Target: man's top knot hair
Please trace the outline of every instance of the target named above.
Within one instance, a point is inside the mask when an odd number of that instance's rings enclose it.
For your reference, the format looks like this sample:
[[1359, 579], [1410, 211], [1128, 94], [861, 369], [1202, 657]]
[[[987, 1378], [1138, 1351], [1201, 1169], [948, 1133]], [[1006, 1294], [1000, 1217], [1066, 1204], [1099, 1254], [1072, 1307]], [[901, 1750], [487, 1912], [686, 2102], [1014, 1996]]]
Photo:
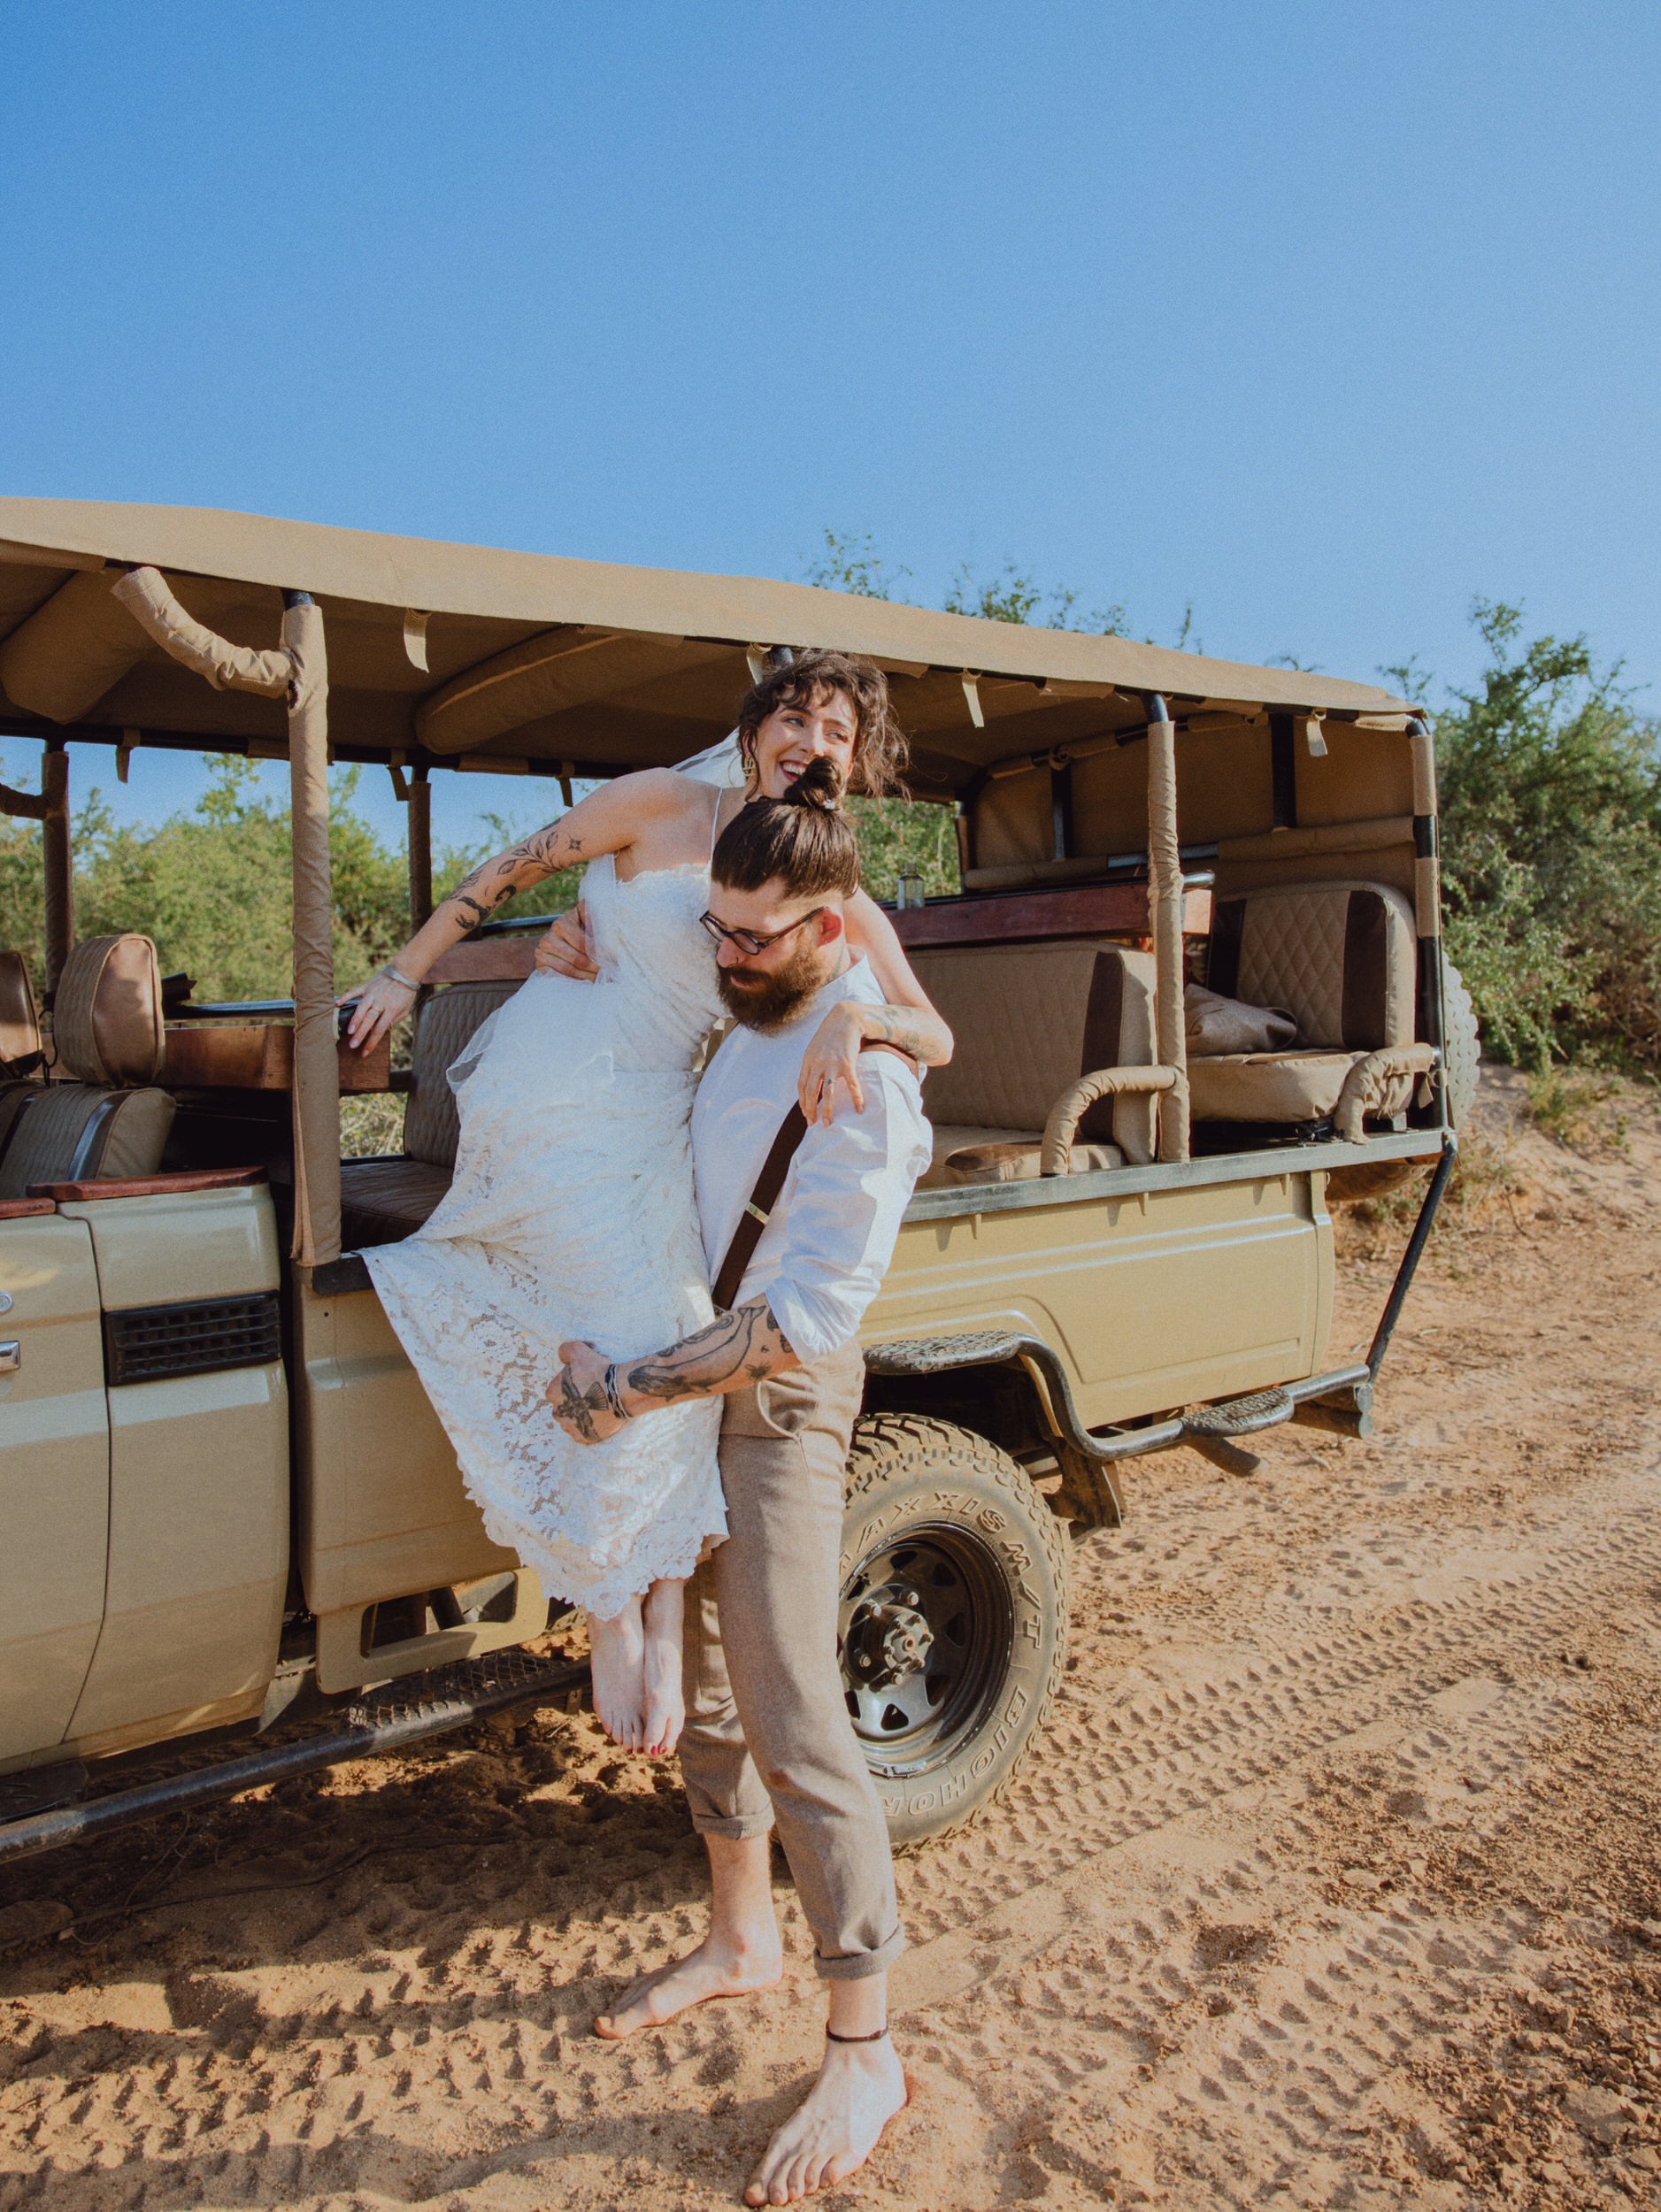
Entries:
[[824, 756], [816, 757], [781, 799], [758, 797], [743, 805], [716, 842], [711, 864], [712, 881], [729, 889], [753, 892], [773, 881], [781, 882], [787, 896], [819, 901], [834, 896], [851, 896], [861, 886], [858, 851], [854, 828], [839, 806], [846, 779], [837, 763]]
[[788, 805], [814, 808], [831, 815], [839, 814], [846, 784], [845, 774], [834, 759], [822, 755], [814, 758], [797, 780], [788, 787], [781, 803]]

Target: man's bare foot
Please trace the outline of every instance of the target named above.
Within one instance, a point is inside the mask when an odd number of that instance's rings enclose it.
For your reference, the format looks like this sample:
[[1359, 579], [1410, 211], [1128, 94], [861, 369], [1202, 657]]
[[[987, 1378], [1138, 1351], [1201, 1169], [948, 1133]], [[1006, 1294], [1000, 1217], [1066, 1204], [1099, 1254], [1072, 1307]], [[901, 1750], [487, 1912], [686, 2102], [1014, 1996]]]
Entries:
[[682, 2012], [705, 2001], [752, 1993], [775, 1985], [782, 1978], [782, 1952], [776, 1939], [771, 1947], [742, 1950], [717, 1946], [711, 1938], [681, 1958], [638, 1978], [627, 1988], [614, 2012], [596, 2017], [595, 2033], [605, 2039], [623, 2039], [642, 2030], [664, 2025]]
[[642, 1741], [652, 1755], [663, 1755], [673, 1749], [685, 1724], [682, 1663], [684, 1581], [661, 1580], [652, 1583], [642, 1605], [644, 1638]]
[[777, 2129], [745, 2192], [744, 2202], [752, 2207], [786, 2205], [849, 2177], [866, 2162], [888, 2124], [908, 2101], [904, 2071], [889, 2040], [872, 2044], [828, 2044], [820, 2073], [802, 2105]]
[[639, 1751], [644, 1746], [644, 1633], [641, 1602], [634, 1598], [619, 1615], [604, 1620], [586, 1614], [591, 1648], [591, 1673], [594, 1709], [607, 1734], [625, 1751]]

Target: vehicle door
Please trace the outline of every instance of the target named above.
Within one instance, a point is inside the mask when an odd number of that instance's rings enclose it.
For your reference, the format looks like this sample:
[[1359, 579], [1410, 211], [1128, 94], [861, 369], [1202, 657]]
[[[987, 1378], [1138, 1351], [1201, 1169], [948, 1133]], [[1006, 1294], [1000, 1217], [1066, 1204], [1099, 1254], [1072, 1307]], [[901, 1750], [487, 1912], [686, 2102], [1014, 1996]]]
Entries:
[[0, 1763], [36, 1763], [64, 1740], [91, 1663], [104, 1613], [108, 1540], [110, 1450], [97, 1277], [88, 1225], [58, 1214], [48, 1202], [21, 1200], [0, 1203]]

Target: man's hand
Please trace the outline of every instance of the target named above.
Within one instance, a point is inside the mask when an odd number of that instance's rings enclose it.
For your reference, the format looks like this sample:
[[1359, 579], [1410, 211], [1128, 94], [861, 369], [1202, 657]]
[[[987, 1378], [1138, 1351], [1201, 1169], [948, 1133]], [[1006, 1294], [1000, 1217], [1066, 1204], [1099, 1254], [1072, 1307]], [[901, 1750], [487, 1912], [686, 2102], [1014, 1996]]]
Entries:
[[586, 911], [581, 902], [576, 909], [558, 917], [538, 941], [534, 952], [534, 965], [541, 972], [563, 975], [576, 980], [593, 981], [598, 974], [588, 931]]
[[609, 1362], [590, 1342], [573, 1340], [560, 1344], [559, 1352], [564, 1364], [545, 1390], [556, 1420], [573, 1440], [594, 1444], [613, 1436], [624, 1424], [611, 1409], [603, 1382]]

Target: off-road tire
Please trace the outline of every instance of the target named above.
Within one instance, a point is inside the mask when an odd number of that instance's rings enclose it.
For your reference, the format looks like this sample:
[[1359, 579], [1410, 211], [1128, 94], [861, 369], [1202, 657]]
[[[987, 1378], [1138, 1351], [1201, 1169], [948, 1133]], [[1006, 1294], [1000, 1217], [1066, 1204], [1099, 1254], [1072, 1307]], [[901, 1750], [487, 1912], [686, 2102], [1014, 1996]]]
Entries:
[[[1442, 958], [1444, 1032], [1443, 1059], [1450, 1122], [1457, 1132], [1467, 1118], [1476, 1094], [1480, 1055], [1479, 1028], [1473, 1005], [1463, 979], [1444, 954]], [[1336, 1170], [1328, 1178], [1326, 1194], [1330, 1204], [1350, 1204], [1378, 1197], [1403, 1186], [1425, 1170], [1423, 1160], [1384, 1161]]]
[[[881, 1799], [893, 1846], [900, 1850], [969, 1824], [1005, 1793], [1052, 1704], [1065, 1668], [1069, 1550], [1061, 1525], [1017, 1463], [979, 1434], [945, 1421], [918, 1416], [878, 1413], [857, 1424], [850, 1455], [840, 1579], [842, 1599], [839, 1650], [850, 1710]], [[938, 1708], [919, 1724], [884, 1741], [876, 1707], [882, 1693], [855, 1672], [860, 1654], [869, 1655], [882, 1590], [916, 1597], [931, 1626], [934, 1667], [914, 1668], [895, 1686], [915, 1709], [939, 1697]], [[901, 1588], [915, 1573], [916, 1591]]]

